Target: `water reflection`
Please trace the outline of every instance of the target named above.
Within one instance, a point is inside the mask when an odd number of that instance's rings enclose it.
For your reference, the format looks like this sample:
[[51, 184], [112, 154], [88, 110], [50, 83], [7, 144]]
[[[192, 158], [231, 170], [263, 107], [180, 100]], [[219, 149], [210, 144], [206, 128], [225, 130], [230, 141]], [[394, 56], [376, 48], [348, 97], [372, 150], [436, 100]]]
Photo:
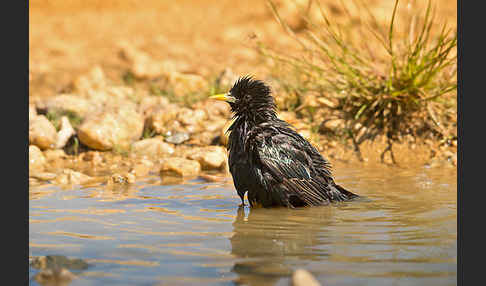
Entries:
[[310, 208], [296, 209], [253, 209], [245, 214], [245, 208], [239, 207], [233, 226], [234, 235], [230, 238], [232, 254], [239, 258], [232, 268], [233, 272], [237, 274], [236, 284], [255, 285], [273, 285], [283, 277], [289, 277], [302, 259], [310, 259], [314, 261], [323, 260], [328, 254], [325, 248], [318, 247], [326, 236], [326, 226], [332, 221], [332, 209], [328, 207], [315, 208], [310, 212]]

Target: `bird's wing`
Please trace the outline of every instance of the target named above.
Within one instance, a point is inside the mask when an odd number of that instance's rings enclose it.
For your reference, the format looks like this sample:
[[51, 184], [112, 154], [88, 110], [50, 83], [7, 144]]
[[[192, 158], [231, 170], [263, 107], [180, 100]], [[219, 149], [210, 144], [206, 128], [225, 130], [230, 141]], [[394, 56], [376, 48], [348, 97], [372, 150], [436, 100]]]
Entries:
[[330, 183], [314, 169], [312, 158], [299, 138], [280, 132], [272, 132], [272, 130], [261, 130], [258, 134], [252, 137], [249, 144], [250, 152], [254, 157], [255, 166], [260, 168], [258, 176], [264, 189], [272, 192], [272, 196], [276, 197], [281, 201], [287, 202], [297, 199], [304, 202], [308, 205], [319, 205], [326, 204], [330, 201], [339, 201], [347, 199], [343, 194]]

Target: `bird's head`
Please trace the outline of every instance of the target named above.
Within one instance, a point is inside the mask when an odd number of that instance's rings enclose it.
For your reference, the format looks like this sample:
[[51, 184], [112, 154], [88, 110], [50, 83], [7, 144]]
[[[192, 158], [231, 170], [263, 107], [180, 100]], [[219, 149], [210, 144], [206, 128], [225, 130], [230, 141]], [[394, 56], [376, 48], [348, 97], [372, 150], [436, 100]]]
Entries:
[[256, 80], [249, 76], [245, 76], [238, 79], [228, 93], [214, 95], [209, 98], [228, 102], [231, 107], [231, 110], [236, 116], [254, 114], [276, 114], [276, 106], [273, 97], [272, 98], [270, 87], [260, 80]]

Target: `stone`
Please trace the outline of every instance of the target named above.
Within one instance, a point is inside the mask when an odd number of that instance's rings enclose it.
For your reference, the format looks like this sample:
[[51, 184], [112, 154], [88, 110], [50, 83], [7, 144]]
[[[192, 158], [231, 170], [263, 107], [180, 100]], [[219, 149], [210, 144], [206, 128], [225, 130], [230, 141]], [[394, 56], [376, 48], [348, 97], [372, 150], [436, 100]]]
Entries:
[[77, 277], [66, 268], [55, 268], [53, 269], [46, 269], [40, 271], [33, 277], [35, 281], [41, 285], [46, 286], [67, 286]]
[[161, 167], [160, 172], [166, 174], [172, 174], [183, 177], [192, 176], [197, 176], [201, 170], [201, 166], [199, 162], [194, 160], [191, 160], [179, 157], [174, 157], [163, 161]]
[[60, 94], [60, 95], [49, 97], [42, 103], [43, 107], [49, 112], [69, 112], [73, 113], [82, 118], [86, 116], [90, 113], [101, 107], [94, 102], [87, 99], [79, 95], [71, 94]]
[[61, 174], [58, 175], [55, 180], [56, 184], [61, 185], [77, 185], [84, 184], [90, 182], [93, 178], [89, 176], [79, 172], [69, 169], [64, 169]]
[[138, 106], [138, 112], [142, 114], [147, 118], [155, 111], [158, 109], [164, 109], [164, 110], [168, 107], [170, 107], [170, 103], [168, 99], [166, 97], [160, 96], [145, 96], [141, 98], [141, 99]]
[[42, 172], [31, 172], [33, 173], [29, 173], [29, 178], [33, 178], [37, 179], [41, 181], [48, 181], [53, 180], [58, 176], [54, 173]]
[[29, 120], [29, 143], [37, 146], [42, 149], [55, 149], [57, 141], [57, 133], [56, 129], [52, 123], [43, 115], [35, 116], [32, 120]]
[[100, 165], [103, 161], [103, 156], [97, 151], [89, 151], [82, 154], [81, 157], [82, 160], [85, 161], [92, 163], [94, 165]]
[[208, 82], [202, 77], [198, 75], [194, 74], [185, 74], [178, 72], [172, 72], [167, 75], [169, 85], [173, 91], [176, 96], [184, 96], [190, 93], [204, 91], [208, 89]]
[[73, 84], [76, 91], [83, 92], [94, 89], [101, 89], [107, 86], [107, 81], [104, 72], [100, 66], [95, 66], [86, 73], [74, 80]]
[[37, 146], [33, 145], [29, 145], [29, 173], [35, 171], [43, 171], [45, 167], [46, 162], [46, 158], [44, 156], [42, 152]]
[[43, 153], [45, 157], [48, 162], [53, 161], [64, 159], [68, 157], [64, 150], [60, 149], [55, 149], [57, 150], [45, 150]]
[[107, 184], [109, 185], [118, 184], [132, 184], [134, 183], [136, 178], [134, 174], [133, 173], [121, 174], [116, 173], [111, 176], [110, 177]]
[[184, 132], [175, 132], [175, 133], [168, 136], [164, 139], [166, 142], [174, 144], [180, 144], [190, 139], [190, 137], [188, 133]]
[[61, 125], [60, 129], [57, 134], [57, 138], [56, 147], [58, 149], [63, 148], [71, 137], [76, 133], [69, 120], [67, 116], [63, 116], [61, 119]]
[[298, 269], [293, 273], [292, 278], [292, 285], [295, 286], [319, 286], [321, 285], [314, 277], [311, 273], [306, 270], [302, 269]]
[[197, 148], [191, 151], [187, 156], [190, 159], [198, 161], [201, 165], [202, 168], [207, 170], [210, 169], [220, 169], [223, 167], [227, 157], [227, 154], [225, 148], [218, 146], [209, 146], [207, 147]]
[[317, 99], [317, 101], [320, 105], [328, 107], [333, 109], [338, 107], [339, 105], [339, 103], [337, 99], [333, 98], [327, 98], [320, 96]]
[[319, 131], [324, 133], [329, 132], [335, 132], [345, 127], [345, 124], [343, 119], [331, 119], [324, 121], [320, 126]]
[[164, 142], [164, 138], [158, 135], [157, 137], [145, 139], [136, 142], [131, 145], [131, 150], [134, 154], [142, 156], [157, 157], [162, 157], [171, 155], [175, 152], [173, 145], [168, 143]]
[[128, 146], [141, 137], [144, 127], [144, 120], [143, 116], [131, 108], [124, 108], [120, 107], [105, 111], [86, 118], [84, 122], [78, 127], [78, 136], [80, 141], [85, 145], [93, 149], [103, 151], [115, 148]]
[[145, 160], [140, 161], [142, 162], [135, 163], [131, 169], [130, 168], [130, 173], [134, 174], [137, 177], [142, 177], [147, 176], [154, 165], [151, 161]]
[[176, 118], [178, 113], [177, 106], [170, 105], [169, 108], [159, 108], [153, 111], [147, 118], [147, 127], [154, 131], [158, 134], [165, 134], [175, 128], [179, 127], [180, 125]]

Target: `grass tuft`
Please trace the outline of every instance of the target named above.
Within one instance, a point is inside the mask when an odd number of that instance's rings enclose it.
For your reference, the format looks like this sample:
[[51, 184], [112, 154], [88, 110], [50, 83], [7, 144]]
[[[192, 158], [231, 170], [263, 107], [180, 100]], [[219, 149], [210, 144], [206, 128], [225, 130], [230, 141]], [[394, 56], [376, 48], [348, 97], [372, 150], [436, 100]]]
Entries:
[[[284, 90], [300, 96], [309, 91], [318, 92], [319, 97], [337, 98], [339, 103], [336, 109], [340, 111], [345, 119], [347, 132], [352, 139], [359, 157], [359, 145], [366, 140], [372, 140], [378, 135], [385, 135], [388, 141], [388, 146], [382, 154], [382, 160], [385, 152], [390, 151], [393, 160], [392, 143], [401, 139], [403, 135], [422, 136], [430, 135], [445, 138], [454, 137], [455, 127], [447, 126], [448, 110], [454, 105], [456, 88], [457, 32], [450, 28], [446, 24], [438, 25], [435, 17], [436, 13], [429, 1], [423, 14], [412, 11], [402, 16], [403, 21], [398, 25], [399, 0], [396, 0], [388, 26], [381, 24], [367, 7], [366, 3], [354, 2], [361, 14], [355, 16], [359, 18], [359, 25], [352, 25], [353, 21], [349, 21], [349, 27], [334, 23], [318, 1], [313, 1], [320, 11], [321, 21], [317, 22], [307, 14], [300, 15], [307, 26], [304, 31], [298, 32], [292, 29], [280, 15], [274, 2], [266, 0], [276, 19], [300, 47], [300, 51], [294, 55], [269, 48], [260, 42], [257, 48], [262, 55], [276, 63], [282, 79]], [[343, 4], [344, 9], [351, 20], [352, 16]], [[297, 98], [295, 105], [304, 101]]]

